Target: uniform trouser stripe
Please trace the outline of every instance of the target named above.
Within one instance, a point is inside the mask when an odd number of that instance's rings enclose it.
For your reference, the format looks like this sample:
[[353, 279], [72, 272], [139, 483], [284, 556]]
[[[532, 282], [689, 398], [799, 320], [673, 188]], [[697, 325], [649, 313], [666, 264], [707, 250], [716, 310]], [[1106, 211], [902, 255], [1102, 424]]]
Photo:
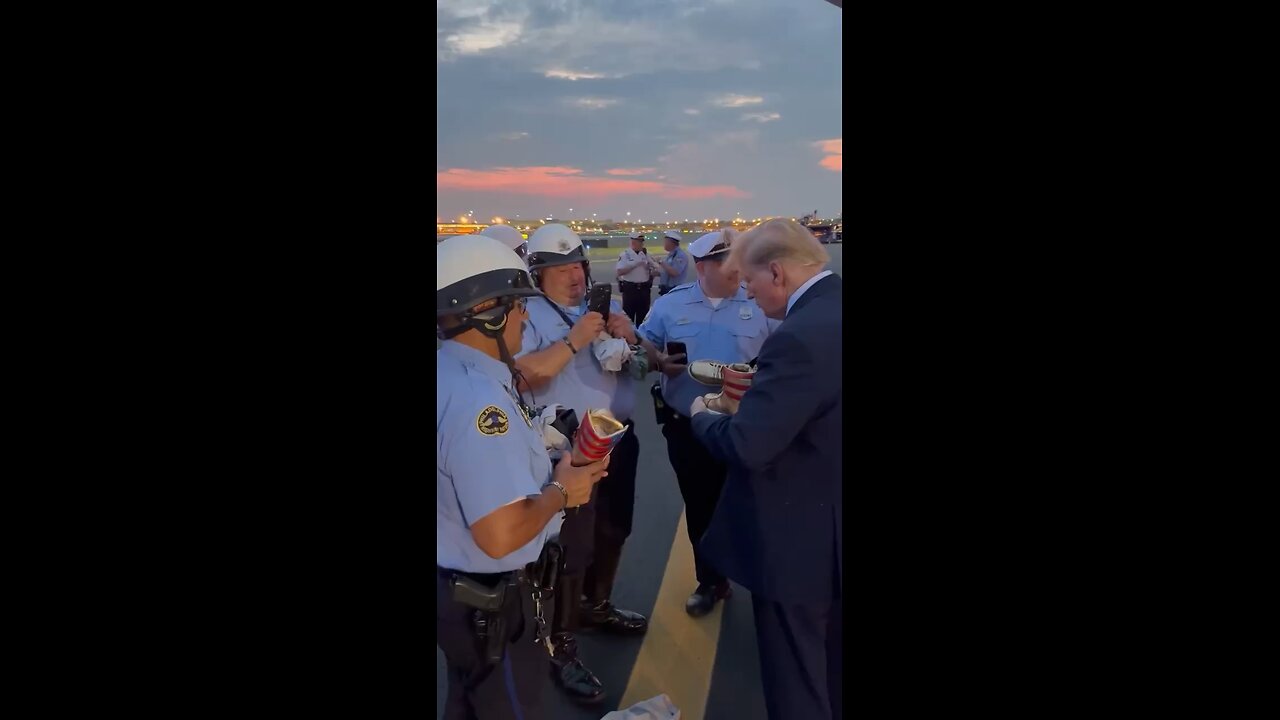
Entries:
[[506, 689], [516, 720], [524, 720], [524, 718], [519, 700], [516, 692], [513, 671], [509, 654], [504, 651], [503, 658], [504, 676]]

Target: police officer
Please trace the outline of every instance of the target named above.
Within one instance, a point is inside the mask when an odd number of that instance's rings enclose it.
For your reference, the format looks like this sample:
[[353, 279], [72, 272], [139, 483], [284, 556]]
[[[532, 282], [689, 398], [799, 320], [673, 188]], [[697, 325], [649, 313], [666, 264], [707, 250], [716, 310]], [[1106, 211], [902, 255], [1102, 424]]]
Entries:
[[665, 259], [656, 260], [661, 271], [658, 294], [660, 297], [679, 285], [691, 282], [694, 278], [690, 277], [690, 262], [688, 253], [679, 247], [682, 237], [680, 230], [670, 229], [664, 233], [664, 247], [668, 254]]
[[[562, 224], [548, 224], [535, 231], [529, 240], [528, 262], [533, 278], [545, 297], [531, 301], [517, 365], [538, 401], [573, 409], [582, 423], [589, 409], [607, 409], [628, 428], [612, 452], [607, 482], [600, 483], [590, 504], [567, 515], [560, 534], [565, 563], [561, 575], [552, 630], [552, 675], [559, 686], [579, 702], [594, 703], [604, 699], [604, 684], [579, 660], [574, 632], [584, 626], [624, 634], [641, 634], [648, 628], [646, 617], [615, 607], [610, 600], [623, 545], [631, 531], [639, 446], [631, 419], [635, 402], [635, 384], [625, 367], [620, 373], [604, 370], [591, 345], [604, 331], [633, 345], [637, 342], [633, 325], [612, 300], [607, 323], [599, 312], [589, 312], [585, 303], [590, 281], [589, 267], [580, 238]], [[586, 600], [579, 606], [577, 586]]]
[[[725, 363], [745, 362], [755, 358], [777, 321], [770, 321], [741, 287], [736, 270], [723, 266], [729, 251], [731, 229], [704, 234], [690, 245], [689, 252], [695, 260], [697, 281], [677, 286], [657, 300], [639, 331], [642, 346], [661, 362], [660, 394], [665, 407], [658, 412], [669, 455], [686, 508], [687, 531], [694, 550], [697, 587], [686, 603], [686, 612], [696, 617], [708, 614], [717, 601], [731, 595], [728, 580], [703, 558], [698, 542], [708, 526], [727, 475], [727, 466], [716, 460], [694, 436], [686, 413], [694, 399], [709, 390], [686, 374], [687, 359], [719, 361]], [[686, 346], [686, 358], [661, 353], [669, 342], [680, 342]]]
[[649, 310], [652, 286], [652, 278], [660, 272], [656, 264], [648, 255], [644, 245], [644, 234], [637, 232], [630, 237], [630, 247], [620, 255], [615, 271], [617, 275], [623, 300], [622, 306], [626, 315], [631, 319], [633, 326], [640, 324]]
[[466, 236], [447, 239], [437, 247], [437, 336], [444, 341], [437, 353], [437, 571], [436, 578], [437, 642], [447, 661], [449, 687], [444, 718], [543, 718], [541, 690], [545, 685], [545, 649], [537, 643], [541, 617], [530, 584], [540, 578], [532, 566], [560, 524], [562, 511], [587, 503], [593, 486], [604, 475], [608, 460], [574, 469], [565, 457], [553, 470], [541, 435], [532, 428], [528, 408], [514, 388], [512, 351], [519, 352], [526, 298], [537, 295], [526, 268], [506, 246], [488, 237]]
[[480, 234], [496, 239], [514, 251], [521, 259], [525, 258], [527, 251], [527, 243], [522, 233], [509, 225], [501, 224], [495, 224], [485, 228]]

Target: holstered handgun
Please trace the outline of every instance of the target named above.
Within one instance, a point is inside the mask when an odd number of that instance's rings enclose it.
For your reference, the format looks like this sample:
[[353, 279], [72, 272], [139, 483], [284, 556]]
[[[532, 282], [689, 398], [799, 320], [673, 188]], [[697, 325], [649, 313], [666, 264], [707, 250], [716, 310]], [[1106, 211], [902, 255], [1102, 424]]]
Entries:
[[474, 609], [472, 616], [473, 627], [483, 660], [491, 665], [502, 661], [507, 642], [506, 621], [503, 613], [508, 591], [515, 591], [513, 581], [504, 579], [492, 588], [486, 586], [468, 577], [454, 575], [451, 581], [452, 599]]
[[656, 424], [661, 425], [666, 423], [674, 418], [673, 411], [666, 403], [662, 395], [662, 391], [660, 382], [654, 382], [650, 389], [650, 393], [654, 403]]
[[504, 580], [491, 588], [473, 579], [455, 574], [451, 580], [453, 600], [481, 611], [492, 612], [500, 610], [504, 603], [507, 584]]

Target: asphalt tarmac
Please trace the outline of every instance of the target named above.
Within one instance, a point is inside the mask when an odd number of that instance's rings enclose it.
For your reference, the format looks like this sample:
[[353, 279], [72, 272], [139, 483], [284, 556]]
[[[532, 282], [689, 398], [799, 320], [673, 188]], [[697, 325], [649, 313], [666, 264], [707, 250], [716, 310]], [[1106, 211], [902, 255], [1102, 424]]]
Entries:
[[[558, 720], [597, 720], [606, 713], [665, 692], [680, 710], [684, 720], [766, 720], [749, 592], [734, 584], [734, 595], [706, 617], [695, 619], [684, 613], [684, 599], [696, 588], [690, 544], [683, 525], [683, 504], [649, 396], [651, 381], [636, 384], [635, 429], [640, 445], [633, 532], [625, 547], [614, 593], [614, 604], [650, 617], [650, 630], [644, 637], [620, 637], [590, 633], [579, 634], [580, 658], [599, 676], [609, 693], [603, 702], [588, 708], [576, 705], [552, 685], [548, 669], [546, 696], [549, 717]], [[437, 649], [437, 720], [441, 719], [447, 687], [443, 654]], [[592, 261], [592, 276], [598, 281], [613, 280], [613, 259]], [[842, 275], [842, 244], [826, 245], [832, 259], [828, 268]]]

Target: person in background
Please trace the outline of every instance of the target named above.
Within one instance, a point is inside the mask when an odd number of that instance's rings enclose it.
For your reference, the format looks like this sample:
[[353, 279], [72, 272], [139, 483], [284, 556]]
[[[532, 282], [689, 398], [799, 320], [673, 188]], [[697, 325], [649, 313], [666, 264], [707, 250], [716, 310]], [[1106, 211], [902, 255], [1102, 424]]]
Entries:
[[620, 256], [615, 269], [623, 300], [622, 304], [623, 310], [634, 326], [638, 326], [643, 320], [649, 309], [653, 283], [652, 278], [660, 272], [656, 264], [647, 254], [644, 244], [644, 233], [637, 232], [630, 237], [630, 246]]
[[676, 287], [692, 281], [696, 278], [696, 273], [691, 271], [691, 263], [689, 259], [689, 253], [679, 247], [682, 237], [680, 230], [667, 230], [664, 235], [664, 247], [668, 254], [665, 258], [658, 259], [657, 262], [661, 271], [658, 294], [661, 297]]
[[766, 706], [771, 720], [828, 720], [842, 717], [842, 452], [842, 378], [847, 371], [842, 355], [842, 279], [823, 268], [830, 259], [824, 247], [805, 227], [789, 219], [773, 219], [753, 228], [734, 242], [728, 262], [740, 272], [749, 293], [768, 317], [783, 321], [762, 346], [754, 379], [730, 415], [710, 411], [703, 397], [695, 398], [690, 407], [692, 433], [717, 459], [730, 465], [726, 483], [701, 544], [702, 553], [719, 571], [751, 591]]

